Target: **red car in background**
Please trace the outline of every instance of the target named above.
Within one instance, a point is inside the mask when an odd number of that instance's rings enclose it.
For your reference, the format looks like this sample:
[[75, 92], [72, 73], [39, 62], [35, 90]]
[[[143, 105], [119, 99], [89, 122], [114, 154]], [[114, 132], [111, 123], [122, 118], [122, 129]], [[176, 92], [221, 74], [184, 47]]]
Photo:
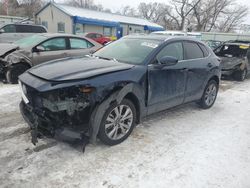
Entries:
[[84, 35], [86, 36], [85, 37], [89, 38], [103, 45], [105, 45], [107, 43], [111, 41], [112, 40], [108, 37], [105, 37], [104, 35], [97, 33], [88, 33]]

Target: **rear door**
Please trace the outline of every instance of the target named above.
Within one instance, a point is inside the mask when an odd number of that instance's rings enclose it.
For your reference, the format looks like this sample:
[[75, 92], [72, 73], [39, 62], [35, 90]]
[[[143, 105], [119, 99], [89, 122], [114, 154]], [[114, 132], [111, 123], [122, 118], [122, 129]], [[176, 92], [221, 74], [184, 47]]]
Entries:
[[68, 53], [69, 46], [67, 45], [67, 41], [65, 37], [55, 37], [57, 38], [52, 38], [45, 41], [38, 45], [36, 48], [39, 49], [39, 52], [33, 52], [33, 60], [32, 58], [33, 65], [35, 65], [48, 61], [57, 59], [64, 58], [68, 56], [67, 51]]
[[184, 102], [192, 101], [194, 100], [198, 100], [201, 96], [203, 92], [205, 82], [208, 78], [210, 69], [213, 67], [213, 63], [212, 63], [210, 58], [208, 58], [209, 54], [209, 52], [204, 50], [206, 50], [205, 46], [202, 46], [202, 44], [199, 45], [198, 43], [189, 41], [185, 41], [183, 42], [184, 50], [184, 58], [183, 62], [186, 64], [188, 71], [187, 83]]
[[[155, 63], [148, 65], [148, 107], [149, 105], [148, 113], [150, 114], [157, 111], [163, 110], [170, 107], [178, 105], [183, 103], [185, 91], [186, 80], [187, 76], [186, 67], [185, 63], [182, 61], [184, 55], [182, 42], [174, 42], [166, 45], [157, 55], [155, 59]], [[169, 66], [159, 67], [159, 60], [164, 56], [170, 56], [175, 57], [180, 61], [175, 65]]]
[[70, 37], [69, 39], [70, 49], [67, 53], [69, 54], [67, 55], [72, 57], [76, 56], [83, 56], [94, 52], [95, 50], [94, 45], [92, 43], [85, 39], [80, 38]]

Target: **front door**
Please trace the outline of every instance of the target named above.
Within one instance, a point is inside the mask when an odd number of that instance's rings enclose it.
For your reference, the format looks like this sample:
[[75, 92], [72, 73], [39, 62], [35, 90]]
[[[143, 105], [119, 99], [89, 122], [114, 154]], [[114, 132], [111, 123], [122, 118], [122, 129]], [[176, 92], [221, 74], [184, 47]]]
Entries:
[[66, 38], [62, 37], [56, 37], [58, 38], [53, 38], [46, 41], [38, 45], [36, 48], [39, 51], [33, 52], [32, 62], [34, 66], [35, 65], [52, 60], [68, 57], [69, 56], [68, 52], [67, 41], [66, 43]]
[[[185, 88], [187, 76], [186, 66], [184, 62], [180, 62], [183, 60], [183, 47], [182, 42], [175, 42], [166, 45], [158, 54], [156, 57], [156, 62], [152, 64], [148, 65], [148, 108], [148, 114], [166, 109], [183, 103], [185, 92]], [[180, 61], [176, 65], [168, 66], [161, 66], [157, 65], [159, 61], [163, 56], [169, 56], [176, 57]]]

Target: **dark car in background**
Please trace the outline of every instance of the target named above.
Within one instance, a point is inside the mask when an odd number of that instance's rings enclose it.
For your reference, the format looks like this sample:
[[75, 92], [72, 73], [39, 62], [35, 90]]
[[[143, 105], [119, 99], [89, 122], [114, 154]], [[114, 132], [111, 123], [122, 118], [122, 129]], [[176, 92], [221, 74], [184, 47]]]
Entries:
[[105, 37], [104, 35], [97, 33], [86, 33], [84, 36], [93, 40], [103, 45], [105, 45], [110, 42], [112, 41], [110, 37]]
[[248, 56], [250, 55], [249, 52], [249, 43], [241, 42], [236, 42], [230, 41], [232, 42], [226, 42], [221, 45], [214, 50], [215, 54], [221, 59], [222, 75], [222, 76], [227, 77], [233, 77], [236, 81], [241, 81], [245, 80], [250, 69], [250, 64], [249, 62], [250, 60]]
[[78, 138], [87, 137], [91, 142], [95, 142], [97, 137], [106, 144], [111, 145], [119, 144], [129, 136], [135, 125], [145, 116], [185, 103], [196, 101], [202, 108], [207, 109], [213, 106], [217, 95], [220, 77], [220, 71], [218, 59], [210, 48], [203, 43], [194, 39], [186, 37], [167, 38], [163, 36], [157, 36], [127, 36], [104, 47], [99, 50], [91, 56], [80, 58], [69, 58], [39, 65], [32, 68], [27, 71], [19, 77], [22, 95], [22, 100], [20, 104], [20, 109], [23, 116], [30, 126], [32, 130], [33, 143], [37, 143], [37, 136], [40, 131], [43, 134], [70, 136]]
[[78, 37], [74, 35], [62, 34], [53, 34], [46, 33], [42, 34], [37, 34], [17, 41], [11, 44], [5, 43], [0, 44], [0, 74], [6, 77], [7, 82], [12, 83], [17, 83], [18, 77], [21, 74], [31, 67], [38, 64], [57, 59], [66, 58], [66, 57], [83, 56], [92, 53], [102, 47], [101, 45], [92, 40], [85, 37]]
[[35, 34], [33, 33], [47, 33], [47, 29], [44, 26], [40, 25], [27, 24], [15, 23], [10, 23], [12, 24], [8, 24], [0, 25], [0, 43], [11, 43], [23, 38], [33, 35]]

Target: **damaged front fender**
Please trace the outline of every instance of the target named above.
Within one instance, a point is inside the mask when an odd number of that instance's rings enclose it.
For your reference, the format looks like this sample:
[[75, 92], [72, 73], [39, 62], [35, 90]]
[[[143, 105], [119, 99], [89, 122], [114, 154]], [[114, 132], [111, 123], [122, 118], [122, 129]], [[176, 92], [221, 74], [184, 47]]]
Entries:
[[105, 112], [109, 107], [111, 104], [115, 102], [115, 103], [120, 104], [125, 97], [130, 93], [133, 93], [131, 94], [135, 95], [139, 102], [138, 107], [139, 109], [138, 118], [140, 123], [140, 119], [146, 115], [146, 109], [144, 101], [146, 101], [144, 99], [145, 95], [143, 94], [141, 89], [139, 89], [140, 86], [135, 85], [137, 84], [129, 83], [120, 90], [115, 92], [109, 97], [100, 104], [96, 106], [94, 110], [91, 115], [90, 120], [90, 126], [92, 129], [90, 133], [90, 141], [91, 143], [95, 143], [96, 141], [97, 135], [99, 131], [100, 125], [101, 125], [103, 116]]

